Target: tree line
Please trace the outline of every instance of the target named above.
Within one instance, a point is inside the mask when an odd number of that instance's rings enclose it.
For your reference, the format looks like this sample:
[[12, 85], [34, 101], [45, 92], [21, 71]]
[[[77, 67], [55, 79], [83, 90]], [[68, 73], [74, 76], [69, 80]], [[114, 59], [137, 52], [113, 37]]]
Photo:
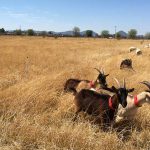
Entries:
[[[17, 29], [15, 30], [11, 33], [10, 33], [3, 28], [0, 28], [0, 35], [11, 35], [9, 34], [14, 35], [24, 35], [33, 36], [37, 35], [45, 37], [46, 36], [60, 36], [62, 35], [57, 35], [51, 32], [41, 31], [38, 33], [33, 30], [34, 29], [29, 29], [26, 31], [22, 31], [21, 29]], [[137, 37], [137, 33], [138, 33], [136, 29], [130, 29], [127, 34], [127, 37], [123, 37], [120, 32], [116, 32], [115, 34], [110, 34], [108, 30], [105, 30], [101, 31], [99, 35], [97, 33], [96, 37], [107, 38], [114, 38], [119, 39], [123, 38], [136, 39]], [[85, 35], [81, 35], [80, 28], [78, 27], [74, 27], [72, 30], [73, 35], [71, 36], [74, 37], [82, 37], [80, 36], [89, 37], [93, 37], [93, 31], [91, 30], [86, 30], [84, 34]], [[150, 39], [150, 32], [147, 32], [143, 37], [143, 38], [148, 39]]]
[[[131, 29], [128, 31], [127, 38], [132, 39], [136, 39], [137, 37], [137, 33], [138, 33], [136, 29]], [[103, 38], [107, 38], [112, 37], [112, 35], [110, 34], [108, 30], [105, 30], [101, 31], [101, 32], [99, 36]], [[73, 28], [74, 36], [80, 36], [80, 28], [79, 27], [75, 27]], [[113, 35], [113, 37], [118, 39], [122, 38], [122, 36], [120, 32], [117, 32]], [[86, 31], [87, 37], [93, 36], [92, 35], [93, 30], [92, 32], [92, 30], [88, 30]], [[150, 32], [147, 32], [143, 37], [147, 39], [150, 39]]]

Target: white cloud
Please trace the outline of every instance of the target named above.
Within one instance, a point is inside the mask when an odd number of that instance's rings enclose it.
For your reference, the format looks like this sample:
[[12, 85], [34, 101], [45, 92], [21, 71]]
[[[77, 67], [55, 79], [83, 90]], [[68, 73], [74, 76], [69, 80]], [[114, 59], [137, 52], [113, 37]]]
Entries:
[[6, 27], [5, 28], [9, 29], [13, 29], [18, 28], [19, 25], [23, 26], [22, 27], [22, 29], [26, 29], [31, 28], [39, 30], [46, 30], [50, 28], [50, 30], [52, 26], [55, 26], [55, 18], [60, 15], [56, 14], [52, 15], [51, 13], [49, 16], [47, 11], [43, 11], [43, 14], [38, 12], [36, 10], [28, 11], [27, 12], [19, 10], [15, 10], [3, 7], [3, 10], [1, 6], [0, 9], [0, 15], [3, 21], [2, 25]]
[[30, 14], [19, 12], [8, 12], [8, 15], [11, 17], [18, 18], [22, 18], [30, 16], [28, 15]]
[[13, 11], [6, 7], [1, 7], [0, 11], [0, 15], [3, 15], [15, 18], [19, 18], [28, 17], [29, 15], [30, 14], [18, 11]]

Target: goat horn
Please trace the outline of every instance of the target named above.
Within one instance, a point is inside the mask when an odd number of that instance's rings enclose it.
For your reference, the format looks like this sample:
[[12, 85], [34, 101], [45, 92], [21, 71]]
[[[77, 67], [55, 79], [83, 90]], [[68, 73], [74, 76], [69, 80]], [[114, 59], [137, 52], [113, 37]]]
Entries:
[[120, 87], [121, 87], [119, 82], [115, 77], [114, 79], [116, 82], [119, 88]]
[[101, 69], [101, 73], [104, 74], [104, 71], [102, 67]]
[[139, 82], [143, 84], [145, 84], [150, 90], [150, 83], [147, 81], [142, 81], [144, 82]]
[[123, 86], [125, 89], [126, 85], [125, 78], [123, 78]]
[[96, 69], [100, 74], [101, 72], [99, 69], [95, 68], [93, 69]]

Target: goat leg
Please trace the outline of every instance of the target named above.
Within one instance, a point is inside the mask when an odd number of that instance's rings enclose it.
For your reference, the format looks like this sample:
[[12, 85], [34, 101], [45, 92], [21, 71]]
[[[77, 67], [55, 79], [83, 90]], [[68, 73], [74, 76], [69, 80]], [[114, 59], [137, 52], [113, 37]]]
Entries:
[[111, 118], [109, 118], [107, 113], [104, 113], [102, 119], [103, 117], [102, 126], [103, 131], [108, 131], [109, 128], [111, 124], [110, 119]]

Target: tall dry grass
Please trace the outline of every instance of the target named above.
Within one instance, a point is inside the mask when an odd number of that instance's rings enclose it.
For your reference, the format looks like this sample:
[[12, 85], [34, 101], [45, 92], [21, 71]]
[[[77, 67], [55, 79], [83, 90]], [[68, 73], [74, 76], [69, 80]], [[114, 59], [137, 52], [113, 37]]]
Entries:
[[[101, 149], [108, 150], [115, 150], [119, 149], [126, 150], [150, 150], [150, 115], [149, 106], [146, 105], [139, 109], [136, 120], [128, 123], [123, 123], [119, 128], [113, 129], [108, 132], [101, 131], [98, 125], [93, 124], [90, 117], [82, 114], [80, 116], [76, 122], [71, 121], [74, 115], [75, 108], [73, 102], [73, 94], [68, 94], [63, 92], [63, 85], [67, 78], [75, 78], [94, 80], [98, 74], [93, 68], [95, 67], [104, 68], [106, 73], [109, 73], [108, 81], [109, 85], [114, 85], [113, 77], [117, 77], [120, 81], [125, 77], [129, 88], [135, 87], [134, 95], [146, 89], [144, 86], [137, 83], [144, 80], [150, 80], [150, 49], [143, 49], [143, 56], [137, 56], [133, 53], [128, 53], [128, 47], [135, 46], [142, 48], [140, 40], [109, 40], [95, 39], [61, 38], [55, 39], [51, 38], [29, 37], [1, 37], [0, 39], [0, 110], [0, 150], [32, 150], [36, 149], [47, 150], [97, 150]], [[131, 57], [133, 61], [133, 66], [136, 72], [125, 70], [119, 70], [119, 66], [122, 59]], [[149, 43], [149, 41], [145, 41], [144, 44]]]

